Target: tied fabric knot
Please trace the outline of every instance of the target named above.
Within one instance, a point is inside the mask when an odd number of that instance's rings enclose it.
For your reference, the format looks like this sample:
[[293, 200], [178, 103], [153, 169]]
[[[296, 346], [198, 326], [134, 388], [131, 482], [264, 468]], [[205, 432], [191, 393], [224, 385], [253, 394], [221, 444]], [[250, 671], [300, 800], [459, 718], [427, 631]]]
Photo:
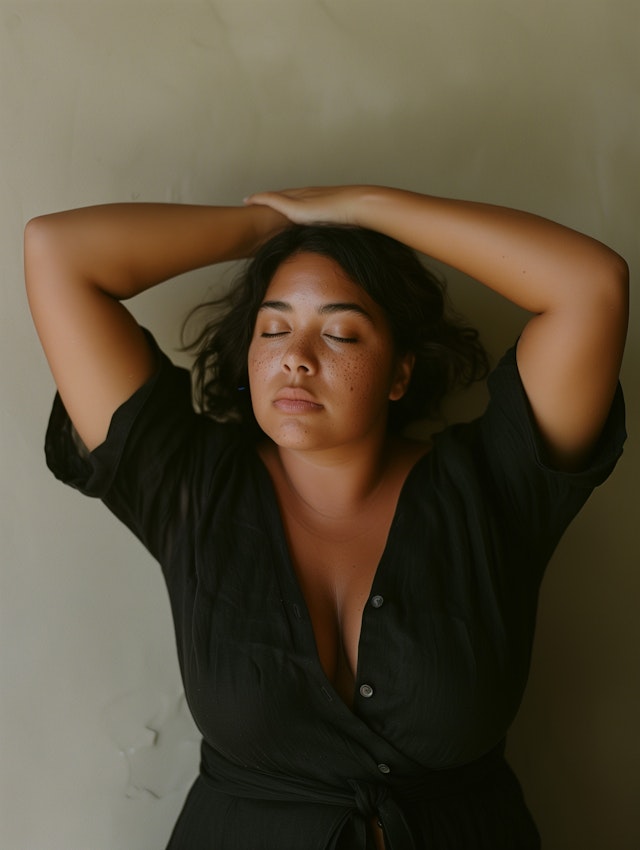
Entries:
[[376, 818], [382, 825], [386, 850], [423, 850], [424, 844], [418, 845], [397, 798], [413, 806], [451, 794], [459, 793], [485, 782], [489, 776], [503, 773], [508, 777], [512, 775], [503, 758], [504, 741], [474, 762], [447, 770], [429, 771], [414, 778], [384, 782], [350, 779], [343, 786], [331, 786], [313, 779], [268, 773], [231, 762], [203, 740], [202, 746], [201, 777], [211, 791], [241, 799], [291, 803], [304, 802], [338, 808], [329, 834], [334, 840], [326, 846], [351, 850], [375, 850], [372, 821]]
[[[367, 832], [372, 819], [376, 818], [384, 832], [386, 850], [417, 850], [410, 828], [401, 809], [393, 797], [388, 786], [384, 784], [354, 780], [349, 780], [349, 784], [354, 792], [354, 801], [357, 811], [365, 819]], [[368, 839], [366, 845], [367, 849], [373, 846]]]
[[358, 812], [368, 819], [379, 815], [380, 808], [388, 798], [388, 790], [386, 786], [381, 784], [355, 780], [349, 780], [349, 784], [353, 789], [355, 793], [354, 800]]

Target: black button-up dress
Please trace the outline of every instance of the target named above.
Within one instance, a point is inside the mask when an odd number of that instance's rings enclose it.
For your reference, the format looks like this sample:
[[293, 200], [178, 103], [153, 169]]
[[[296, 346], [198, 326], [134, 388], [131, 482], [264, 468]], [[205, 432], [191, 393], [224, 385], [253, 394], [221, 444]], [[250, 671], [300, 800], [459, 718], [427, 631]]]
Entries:
[[571, 474], [554, 471], [545, 463], [511, 349], [489, 379], [490, 401], [482, 418], [444, 430], [406, 478], [363, 616], [353, 710], [344, 705], [321, 669], [307, 607], [291, 563], [271, 481], [259, 457], [238, 426], [218, 424], [192, 410], [189, 375], [161, 356], [157, 374], [115, 413], [106, 442], [89, 455], [79, 444], [57, 397], [47, 435], [47, 461], [57, 477], [102, 501], [132, 530], [161, 564], [172, 607], [179, 660], [189, 706], [203, 737], [201, 768], [168, 844], [169, 850], [360, 850], [372, 847], [372, 820], [380, 821], [388, 850], [527, 850], [539, 847], [539, 837], [514, 776], [502, 756], [504, 738], [519, 706], [528, 672], [539, 586], [545, 567], [563, 531], [592, 491], [612, 471], [624, 441], [624, 405], [619, 391], [590, 468]]

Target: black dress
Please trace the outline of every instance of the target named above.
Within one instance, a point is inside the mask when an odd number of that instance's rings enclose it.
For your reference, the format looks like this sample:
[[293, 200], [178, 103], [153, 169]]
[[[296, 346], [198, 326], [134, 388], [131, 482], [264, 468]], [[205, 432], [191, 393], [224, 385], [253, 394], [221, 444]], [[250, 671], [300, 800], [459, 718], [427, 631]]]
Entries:
[[188, 704], [203, 736], [201, 771], [188, 796], [169, 843], [169, 850], [356, 850], [371, 847], [370, 820], [379, 818], [388, 850], [532, 850], [541, 844], [517, 782], [502, 756], [504, 737], [519, 705], [528, 673], [539, 585], [546, 565], [563, 531], [595, 487], [611, 472], [624, 444], [624, 407], [620, 389], [589, 468], [573, 475], [554, 471], [545, 464], [511, 349], [489, 379], [490, 401], [482, 418], [444, 430], [406, 479], [363, 617], [353, 711], [344, 704], [322, 671], [305, 602], [291, 565], [273, 488], [265, 467], [239, 427], [219, 424], [192, 411], [189, 375], [161, 355], [158, 373], [115, 413], [106, 442], [89, 455], [78, 445], [60, 399], [56, 398], [47, 436], [47, 461], [58, 478], [103, 501], [133, 531], [162, 565], [174, 618], [179, 660]]

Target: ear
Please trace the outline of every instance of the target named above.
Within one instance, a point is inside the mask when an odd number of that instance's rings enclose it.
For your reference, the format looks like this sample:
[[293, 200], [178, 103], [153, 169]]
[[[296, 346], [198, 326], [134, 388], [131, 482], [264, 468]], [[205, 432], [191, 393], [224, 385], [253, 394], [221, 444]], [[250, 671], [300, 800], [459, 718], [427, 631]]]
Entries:
[[409, 385], [415, 361], [415, 356], [411, 351], [397, 358], [393, 382], [392, 382], [389, 394], [389, 400], [396, 401], [403, 397], [406, 392]]

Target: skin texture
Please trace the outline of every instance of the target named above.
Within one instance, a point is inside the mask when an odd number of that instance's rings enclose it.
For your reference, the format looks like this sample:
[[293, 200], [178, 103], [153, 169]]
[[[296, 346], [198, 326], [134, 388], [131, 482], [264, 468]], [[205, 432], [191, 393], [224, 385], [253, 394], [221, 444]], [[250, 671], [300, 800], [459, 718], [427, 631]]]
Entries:
[[402, 395], [410, 376], [412, 357], [396, 357], [387, 320], [382, 310], [361, 287], [350, 281], [335, 262], [322, 256], [307, 253], [298, 255], [280, 267], [269, 287], [258, 316], [249, 353], [249, 374], [253, 407], [260, 426], [271, 439], [283, 449], [325, 453], [331, 449], [335, 457], [356, 451], [378, 452], [384, 441], [388, 403]]

